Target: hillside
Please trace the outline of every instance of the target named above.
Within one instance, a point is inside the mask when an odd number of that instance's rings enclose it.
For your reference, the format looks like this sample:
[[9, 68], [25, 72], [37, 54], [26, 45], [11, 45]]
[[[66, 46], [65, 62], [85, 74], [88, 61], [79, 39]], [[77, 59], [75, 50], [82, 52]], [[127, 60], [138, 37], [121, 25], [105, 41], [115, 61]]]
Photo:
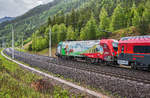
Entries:
[[32, 45], [30, 45], [29, 50], [38, 51], [42, 50], [48, 47], [49, 39], [49, 30], [51, 26], [52, 36], [52, 45], [55, 47], [60, 41], [71, 40], [92, 40], [106, 38], [114, 38], [118, 39], [125, 36], [126, 36], [146, 35], [150, 34], [150, 6], [150, 1], [148, 0], [97, 0], [90, 0], [85, 3], [83, 7], [77, 9], [73, 9], [65, 15], [63, 10], [47, 20], [48, 25], [43, 25], [37, 29], [33, 35], [32, 36]]
[[[18, 41], [19, 44], [19, 40], [23, 35], [25, 40], [26, 39], [31, 36], [34, 31], [42, 25], [46, 23], [48, 18], [48, 17], [52, 16], [62, 10], [64, 11], [64, 13], [68, 12], [73, 8], [79, 7], [77, 6], [81, 4], [82, 3], [78, 2], [80, 0], [54, 0], [54, 1], [44, 5], [40, 5], [32, 9], [23, 15], [15, 18], [13, 21], [7, 21], [0, 24], [0, 36], [5, 36], [6, 38], [5, 42], [6, 41], [9, 42], [10, 45], [11, 39], [11, 31], [12, 25], [13, 25], [15, 33], [15, 41]], [[88, 0], [83, 0], [86, 1]], [[2, 42], [1, 40], [0, 43]], [[68, 6], [69, 5], [71, 6]]]
[[0, 23], [7, 21], [10, 21], [14, 19], [13, 17], [2, 17], [4, 18], [0, 18]]

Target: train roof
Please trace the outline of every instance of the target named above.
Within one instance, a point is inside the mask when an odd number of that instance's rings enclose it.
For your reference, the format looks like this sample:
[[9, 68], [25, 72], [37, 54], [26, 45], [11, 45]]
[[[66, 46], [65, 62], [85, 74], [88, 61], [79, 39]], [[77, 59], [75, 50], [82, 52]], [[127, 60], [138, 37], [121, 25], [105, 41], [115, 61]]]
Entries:
[[150, 35], [146, 36], [138, 36], [128, 37], [124, 37], [120, 39], [119, 43], [150, 43]]
[[99, 40], [76, 40], [78, 41], [71, 40], [61, 41], [64, 42], [83, 42], [96, 41], [100, 41], [105, 40], [108, 41], [109, 40], [118, 41], [114, 39], [101, 39]]

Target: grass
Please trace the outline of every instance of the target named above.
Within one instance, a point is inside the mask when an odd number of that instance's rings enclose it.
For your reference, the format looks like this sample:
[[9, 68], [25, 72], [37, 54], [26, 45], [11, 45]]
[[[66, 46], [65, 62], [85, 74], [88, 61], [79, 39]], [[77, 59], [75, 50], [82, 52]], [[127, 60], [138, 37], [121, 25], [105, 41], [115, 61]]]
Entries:
[[125, 28], [118, 30], [114, 31], [110, 36], [109, 38], [117, 39], [118, 40], [122, 37], [133, 36], [137, 36], [141, 35], [137, 28], [133, 26], [131, 27]]
[[[69, 91], [66, 90], [58, 86], [54, 86], [54, 89], [52, 93], [47, 92], [47, 90], [43, 92], [40, 91], [35, 89], [31, 84], [41, 79], [43, 79], [43, 77], [37, 75], [30, 72], [26, 70], [24, 70], [19, 66], [17, 64], [10, 61], [6, 59], [1, 55], [0, 56], [0, 98], [16, 98], [20, 97], [27, 98], [51, 98], [49, 97], [56, 98], [70, 98], [71, 95], [70, 95]], [[52, 88], [47, 88], [50, 89]], [[73, 94], [72, 96], [74, 96]]]
[[[30, 41], [24, 45], [24, 49], [20, 50], [19, 48], [18, 51], [25, 52], [27, 52], [31, 54], [36, 54], [40, 55], [49, 56], [49, 48], [44, 49], [40, 51], [34, 52], [36, 51], [28, 51], [28, 48], [31, 43], [32, 45], [32, 41]], [[56, 46], [54, 47], [52, 47], [52, 57], [57, 57], [55, 56], [56, 50]]]
[[22, 52], [27, 52], [27, 50], [19, 48], [15, 48], [15, 50]]
[[[29, 51], [25, 49], [25, 50], [21, 52], [27, 52], [31, 54], [36, 54], [40, 55], [49, 56], [49, 48], [45, 48], [47, 49], [44, 49], [40, 51], [36, 52], [34, 51]], [[52, 57], [57, 57], [55, 55], [56, 51], [56, 47], [52, 47]], [[19, 50], [18, 49], [18, 51], [19, 51]]]

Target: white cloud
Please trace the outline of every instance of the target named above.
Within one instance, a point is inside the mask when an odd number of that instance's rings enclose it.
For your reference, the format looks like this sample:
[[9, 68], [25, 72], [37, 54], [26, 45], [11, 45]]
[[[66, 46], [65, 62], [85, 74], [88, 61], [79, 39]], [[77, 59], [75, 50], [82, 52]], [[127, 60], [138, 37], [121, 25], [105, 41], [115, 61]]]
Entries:
[[43, 1], [39, 1], [37, 2], [39, 5], [43, 4]]
[[49, 2], [53, 0], [0, 0], [0, 18], [6, 16], [12, 16], [13, 17], [21, 15], [30, 9], [41, 4], [44, 4]]

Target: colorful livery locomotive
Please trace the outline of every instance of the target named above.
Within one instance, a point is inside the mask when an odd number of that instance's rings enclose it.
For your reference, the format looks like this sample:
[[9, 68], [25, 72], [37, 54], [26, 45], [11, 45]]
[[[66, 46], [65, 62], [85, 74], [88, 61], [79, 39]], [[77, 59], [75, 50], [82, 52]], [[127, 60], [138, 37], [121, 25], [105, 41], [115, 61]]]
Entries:
[[130, 65], [131, 67], [135, 69], [143, 67], [141, 68], [149, 68], [150, 66], [150, 36], [136, 36], [134, 37], [125, 37], [120, 39], [118, 49], [118, 55], [119, 53], [118, 60], [118, 64]]
[[56, 54], [58, 57], [62, 57], [77, 58], [82, 58], [87, 60], [91, 60], [89, 61], [93, 62], [110, 61], [110, 62], [117, 61], [116, 57], [117, 55], [118, 45], [118, 41], [113, 39], [104, 39], [100, 40], [96, 40], [80, 41], [68, 41], [60, 42], [58, 45], [57, 49]]

